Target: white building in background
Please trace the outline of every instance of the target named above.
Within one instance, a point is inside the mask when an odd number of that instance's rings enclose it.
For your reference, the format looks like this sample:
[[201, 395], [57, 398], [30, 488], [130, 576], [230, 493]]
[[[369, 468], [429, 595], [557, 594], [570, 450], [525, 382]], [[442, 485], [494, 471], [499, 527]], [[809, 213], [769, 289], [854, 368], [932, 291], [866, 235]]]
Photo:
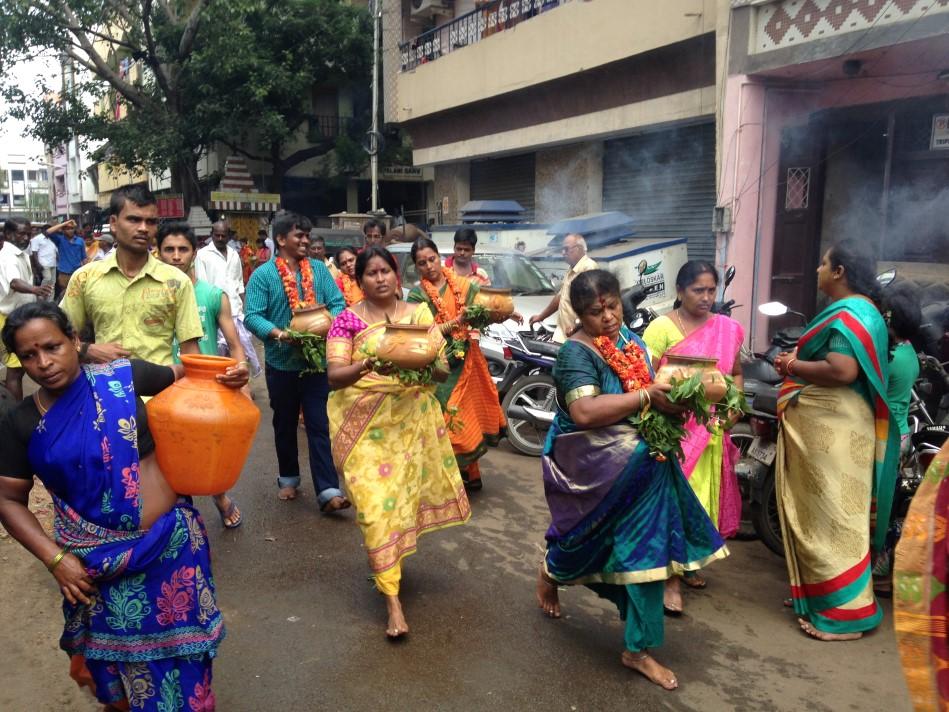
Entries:
[[[54, 176], [53, 194], [54, 212], [57, 216], [74, 218], [81, 223], [94, 221], [97, 204], [97, 190], [88, 169], [94, 164], [88, 159], [88, 151], [81, 150], [78, 139], [74, 137], [53, 150]], [[71, 92], [76, 80], [74, 64], [70, 61], [61, 64], [63, 94]], [[96, 147], [90, 146], [89, 151]]]
[[12, 152], [11, 147], [5, 146], [0, 151], [0, 218], [4, 219], [13, 215], [29, 217], [33, 220], [47, 220], [51, 214], [50, 169], [51, 165], [46, 155], [28, 155]]

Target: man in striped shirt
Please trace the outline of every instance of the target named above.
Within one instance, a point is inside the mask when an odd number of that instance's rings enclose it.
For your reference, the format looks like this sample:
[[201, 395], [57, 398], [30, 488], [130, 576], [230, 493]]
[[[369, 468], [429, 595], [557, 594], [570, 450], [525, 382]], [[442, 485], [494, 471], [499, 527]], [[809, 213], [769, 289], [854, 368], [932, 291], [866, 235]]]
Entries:
[[[296, 498], [300, 482], [297, 440], [298, 417], [302, 407], [307, 436], [311, 474], [322, 512], [331, 512], [351, 506], [339, 487], [339, 479], [331, 458], [326, 407], [329, 388], [325, 372], [300, 376], [305, 364], [299, 349], [291, 343], [286, 330], [292, 317], [291, 303], [315, 301], [326, 305], [334, 317], [346, 307], [343, 297], [324, 264], [307, 257], [307, 239], [311, 226], [307, 218], [289, 212], [278, 215], [272, 226], [277, 255], [254, 271], [246, 287], [245, 326], [265, 344], [265, 373], [273, 416], [273, 425], [279, 472], [277, 480], [280, 500], [288, 500]], [[307, 294], [305, 274], [312, 274], [312, 294]]]

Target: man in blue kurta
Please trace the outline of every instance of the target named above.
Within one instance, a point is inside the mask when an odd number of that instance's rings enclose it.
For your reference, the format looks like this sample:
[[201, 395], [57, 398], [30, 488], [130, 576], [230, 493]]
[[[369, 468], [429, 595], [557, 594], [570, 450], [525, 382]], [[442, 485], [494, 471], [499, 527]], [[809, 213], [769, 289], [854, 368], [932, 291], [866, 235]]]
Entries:
[[280, 500], [295, 499], [300, 483], [297, 438], [298, 417], [302, 408], [309, 450], [310, 468], [321, 511], [328, 512], [346, 508], [350, 504], [339, 487], [339, 478], [332, 461], [326, 408], [329, 389], [326, 373], [309, 373], [301, 376], [305, 363], [299, 348], [291, 342], [287, 331], [292, 315], [292, 304], [313, 302], [325, 304], [334, 317], [344, 309], [346, 303], [324, 263], [307, 257], [307, 242], [311, 226], [308, 218], [289, 212], [278, 215], [272, 226], [277, 250], [276, 257], [255, 269], [246, 287], [245, 326], [265, 344], [265, 374], [273, 417], [274, 437], [279, 469], [278, 482]]

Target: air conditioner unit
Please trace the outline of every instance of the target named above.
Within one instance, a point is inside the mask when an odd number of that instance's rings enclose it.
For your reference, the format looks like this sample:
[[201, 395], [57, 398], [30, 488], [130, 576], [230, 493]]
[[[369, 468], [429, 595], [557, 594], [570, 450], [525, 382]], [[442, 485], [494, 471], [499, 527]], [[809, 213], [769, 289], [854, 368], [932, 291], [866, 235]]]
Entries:
[[411, 5], [411, 14], [414, 16], [430, 16], [438, 14], [450, 14], [450, 0], [412, 0]]

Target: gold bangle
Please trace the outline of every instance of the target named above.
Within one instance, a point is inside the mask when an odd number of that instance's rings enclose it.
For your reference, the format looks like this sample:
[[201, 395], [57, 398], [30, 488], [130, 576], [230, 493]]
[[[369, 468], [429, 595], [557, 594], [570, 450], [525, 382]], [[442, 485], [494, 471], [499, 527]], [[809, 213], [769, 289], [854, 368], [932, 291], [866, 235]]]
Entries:
[[798, 360], [796, 357], [790, 359], [785, 365], [784, 363], [784, 369], [787, 375], [794, 376], [794, 375], [791, 369], [791, 365]]
[[651, 407], [651, 397], [647, 389], [644, 388], [640, 390], [645, 397], [646, 403], [645, 409], [641, 409], [640, 413], [643, 415], [649, 411]]
[[47, 565], [47, 569], [51, 572], [53, 572], [57, 566], [61, 563], [62, 559], [68, 554], [67, 550], [64, 546], [51, 561]]

